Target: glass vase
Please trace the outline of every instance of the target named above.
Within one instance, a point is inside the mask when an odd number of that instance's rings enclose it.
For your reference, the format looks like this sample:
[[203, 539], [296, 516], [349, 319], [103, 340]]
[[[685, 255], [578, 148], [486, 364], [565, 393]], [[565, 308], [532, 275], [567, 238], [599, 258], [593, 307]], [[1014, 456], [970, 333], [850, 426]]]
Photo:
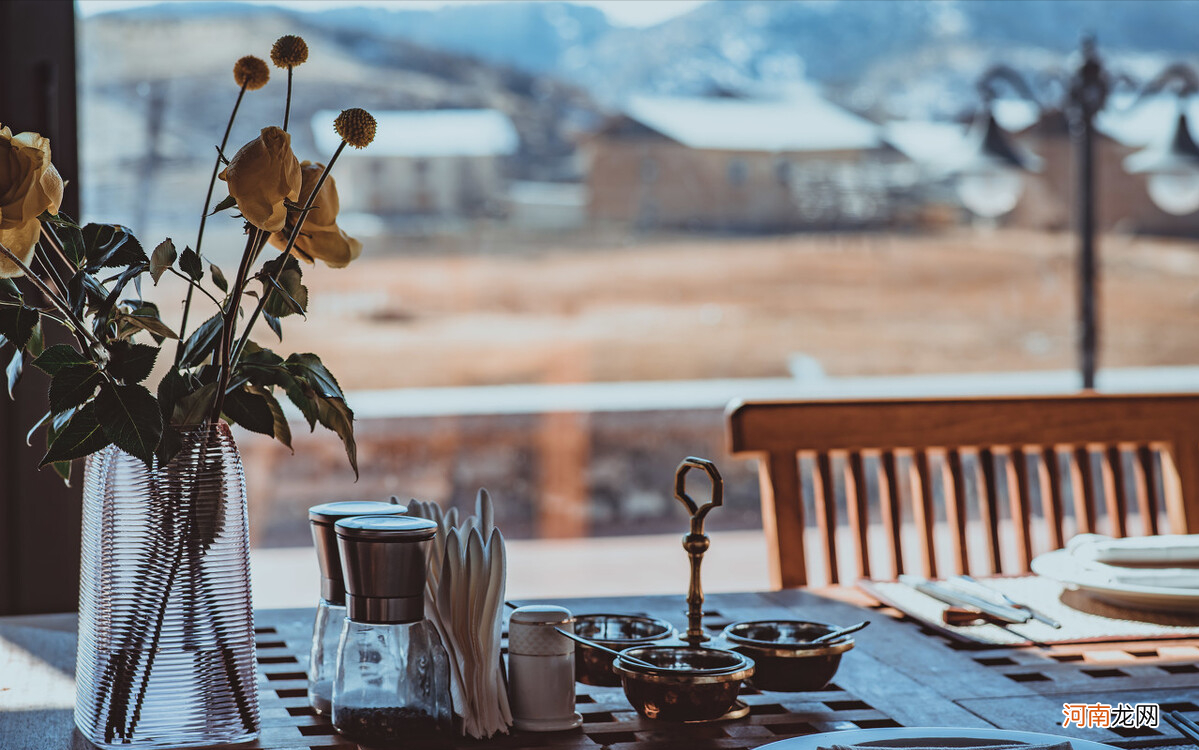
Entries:
[[189, 747], [251, 741], [259, 731], [253, 624], [250, 595], [245, 480], [240, 455], [225, 423], [185, 431], [181, 452], [167, 465], [150, 467], [112, 445], [90, 457], [85, 470], [75, 722], [84, 737], [102, 747]]

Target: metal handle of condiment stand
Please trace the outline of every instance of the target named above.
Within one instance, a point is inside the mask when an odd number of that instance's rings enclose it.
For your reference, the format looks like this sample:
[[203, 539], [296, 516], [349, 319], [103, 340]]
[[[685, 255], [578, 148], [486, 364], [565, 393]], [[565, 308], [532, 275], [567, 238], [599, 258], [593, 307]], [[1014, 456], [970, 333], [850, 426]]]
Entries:
[[[710, 544], [710, 539], [704, 532], [705, 517], [713, 508], [720, 507], [723, 501], [723, 480], [714, 463], [705, 459], [687, 456], [679, 465], [675, 474], [675, 498], [684, 504], [690, 514], [690, 533], [683, 537], [682, 544], [689, 557], [691, 574], [687, 597], [688, 611], [688, 629], [683, 639], [694, 647], [711, 638], [704, 630], [702, 622], [704, 597], [701, 576], [702, 559]], [[693, 469], [700, 469], [708, 475], [712, 485], [711, 499], [701, 507], [685, 492], [687, 472]]]

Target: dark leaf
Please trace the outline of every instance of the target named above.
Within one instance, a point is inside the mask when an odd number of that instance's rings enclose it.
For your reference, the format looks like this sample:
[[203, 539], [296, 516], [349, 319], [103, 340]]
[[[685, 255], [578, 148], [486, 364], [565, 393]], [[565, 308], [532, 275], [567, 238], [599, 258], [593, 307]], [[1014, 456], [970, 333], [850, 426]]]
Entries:
[[61, 461], [52, 463], [52, 469], [69, 485], [71, 475], [72, 461]]
[[6, 368], [6, 378], [7, 388], [10, 398], [14, 398], [14, 390], [17, 382], [22, 374], [24, 365], [24, 352], [18, 348], [14, 353]]
[[79, 228], [77, 224], [64, 212], [60, 212], [57, 214], [53, 214], [46, 210], [37, 218], [43, 222], [52, 224], [56, 227], [64, 226], [69, 227]]
[[18, 300], [22, 298], [20, 290], [12, 279], [8, 278], [0, 278], [0, 299], [11, 300]]
[[159, 350], [157, 347], [125, 341], [116, 341], [111, 348], [111, 357], [109, 365], [109, 372], [114, 376], [127, 384], [139, 383], [149, 376], [153, 368]]
[[[48, 435], [48, 451], [39, 463], [39, 468], [51, 463], [68, 462], [74, 459], [85, 457], [106, 447], [110, 441], [101, 425], [96, 408], [92, 403], [74, 412], [73, 416], [59, 429]], [[64, 479], [70, 477], [68, 472]]]
[[353, 432], [353, 413], [341, 398], [317, 398], [318, 418], [323, 426], [334, 431], [342, 440], [349, 462], [355, 473], [357, 479], [359, 475], [357, 461], [356, 444]]
[[120, 267], [137, 264], [148, 264], [148, 259], [139, 242], [124, 226], [107, 224], [87, 224], [82, 231], [88, 268], [94, 270], [104, 267]]
[[162, 420], [156, 400], [145, 387], [138, 385], [112, 385], [104, 382], [95, 401], [96, 414], [108, 439], [124, 451], [141, 460], [150, 468], [162, 431]]
[[70, 346], [65, 344], [55, 344], [47, 349], [31, 363], [31, 364], [52, 377], [56, 375], [63, 367], [83, 365], [90, 365], [92, 361]]
[[85, 242], [81, 229], [73, 223], [68, 225], [60, 225], [54, 232], [61, 242], [64, 253], [76, 269], [81, 268], [86, 260]]
[[294, 375], [305, 379], [320, 396], [340, 398], [344, 399], [344, 395], [334, 377], [323, 364], [317, 355], [310, 353], [297, 353], [289, 356], [286, 362], [286, 366]]
[[40, 316], [37, 310], [26, 307], [7, 306], [0, 306], [0, 333], [4, 336], [19, 349], [24, 349], [32, 334], [35, 325], [38, 321]]
[[219, 267], [214, 264], [210, 264], [210, 273], [214, 284], [223, 292], [228, 292], [228, 283], [225, 276]]
[[223, 408], [223, 414], [240, 426], [257, 433], [274, 436], [274, 418], [268, 402], [262, 395], [253, 393], [243, 388], [238, 388], [229, 392], [226, 397]]
[[277, 336], [280, 342], [283, 340], [282, 333], [281, 324], [278, 318], [263, 311], [262, 316], [268, 326]]
[[221, 329], [224, 321], [221, 313], [216, 313], [196, 329], [184, 344], [180, 360], [181, 366], [185, 368], [199, 365], [214, 351], [219, 342]]
[[263, 265], [261, 275], [266, 303], [262, 311], [278, 318], [295, 313], [304, 314], [308, 303], [308, 290], [302, 283], [302, 272], [298, 261], [289, 254], [269, 261]]
[[203, 277], [203, 269], [201, 260], [198, 254], [189, 247], [183, 251], [179, 259], [180, 268], [195, 281], [201, 281]]
[[171, 424], [182, 427], [202, 424], [211, 414], [218, 385], [214, 382], [204, 385], [195, 391], [179, 399], [176, 404], [171, 419]]
[[115, 282], [115, 285], [102, 303], [98, 307], [95, 313], [96, 317], [103, 318], [107, 316], [116, 302], [124, 288], [130, 280], [137, 276], [146, 270], [147, 266], [139, 263], [127, 267], [120, 273]]
[[299, 381], [294, 381], [292, 385], [285, 390], [289, 399], [301, 412], [307, 421], [311, 431], [315, 429], [319, 411], [316, 401], [316, 394], [309, 386]]
[[102, 381], [102, 377], [94, 362], [81, 365], [68, 365], [63, 367], [52, 377], [49, 392], [49, 402], [51, 410], [57, 413], [82, 404], [93, 396], [97, 387]]
[[291, 435], [290, 426], [282, 408], [269, 389], [252, 386], [248, 386], [247, 390], [264, 398], [270, 409], [273, 419], [273, 427], [274, 437], [294, 452], [291, 441]]
[[121, 317], [123, 321], [137, 326], [158, 337], [177, 339], [178, 335], [162, 322], [156, 306], [150, 303], [143, 303], [140, 307]]
[[27, 351], [31, 357], [38, 357], [45, 351], [45, 342], [42, 321], [39, 319], [34, 328], [26, 347]]
[[214, 208], [209, 215], [213, 215], [220, 212], [233, 207], [237, 206], [236, 199], [230, 195], [221, 200]]
[[152, 278], [156, 285], [160, 278], [175, 261], [177, 257], [177, 252], [171, 239], [167, 238], [155, 248], [151, 255], [149, 270]]
[[178, 453], [181, 449], [183, 444], [183, 437], [181, 432], [173, 426], [169, 424], [165, 424], [156, 454], [160, 466], [166, 466]]

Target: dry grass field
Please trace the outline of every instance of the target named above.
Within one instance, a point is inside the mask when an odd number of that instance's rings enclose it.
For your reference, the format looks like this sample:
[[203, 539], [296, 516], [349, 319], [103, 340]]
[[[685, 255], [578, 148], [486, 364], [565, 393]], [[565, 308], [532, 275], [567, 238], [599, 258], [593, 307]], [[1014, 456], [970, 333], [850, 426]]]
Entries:
[[[347, 270], [314, 269], [307, 275], [312, 313], [307, 321], [288, 320], [286, 350], [319, 352], [349, 389], [520, 383], [786, 376], [788, 358], [798, 352], [815, 358], [830, 376], [1063, 369], [1074, 367], [1074, 236], [1001, 230], [984, 232], [963, 229], [930, 235], [809, 235], [648, 240], [610, 249], [554, 249], [516, 253], [388, 255], [368, 247], [362, 258]], [[1101, 238], [1101, 366], [1194, 365], [1199, 359], [1199, 242], [1113, 235]]]

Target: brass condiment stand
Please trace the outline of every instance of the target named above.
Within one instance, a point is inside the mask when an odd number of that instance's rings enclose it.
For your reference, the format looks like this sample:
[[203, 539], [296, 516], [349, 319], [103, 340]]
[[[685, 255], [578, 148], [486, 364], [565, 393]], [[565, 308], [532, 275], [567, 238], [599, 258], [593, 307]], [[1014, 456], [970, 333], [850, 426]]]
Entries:
[[[711, 639], [702, 626], [704, 596], [701, 577], [701, 567], [703, 556], [710, 546], [710, 539], [704, 532], [704, 523], [707, 514], [713, 509], [721, 506], [723, 501], [723, 480], [714, 463], [708, 460], [696, 457], [687, 457], [677, 467], [675, 477], [675, 498], [685, 505], [690, 514], [690, 532], [682, 539], [682, 545], [690, 560], [690, 580], [687, 597], [688, 611], [688, 629], [682, 640], [693, 646], [698, 646]], [[699, 469], [706, 473], [711, 482], [712, 488], [710, 500], [700, 507], [685, 491], [687, 473], [692, 469]]]

